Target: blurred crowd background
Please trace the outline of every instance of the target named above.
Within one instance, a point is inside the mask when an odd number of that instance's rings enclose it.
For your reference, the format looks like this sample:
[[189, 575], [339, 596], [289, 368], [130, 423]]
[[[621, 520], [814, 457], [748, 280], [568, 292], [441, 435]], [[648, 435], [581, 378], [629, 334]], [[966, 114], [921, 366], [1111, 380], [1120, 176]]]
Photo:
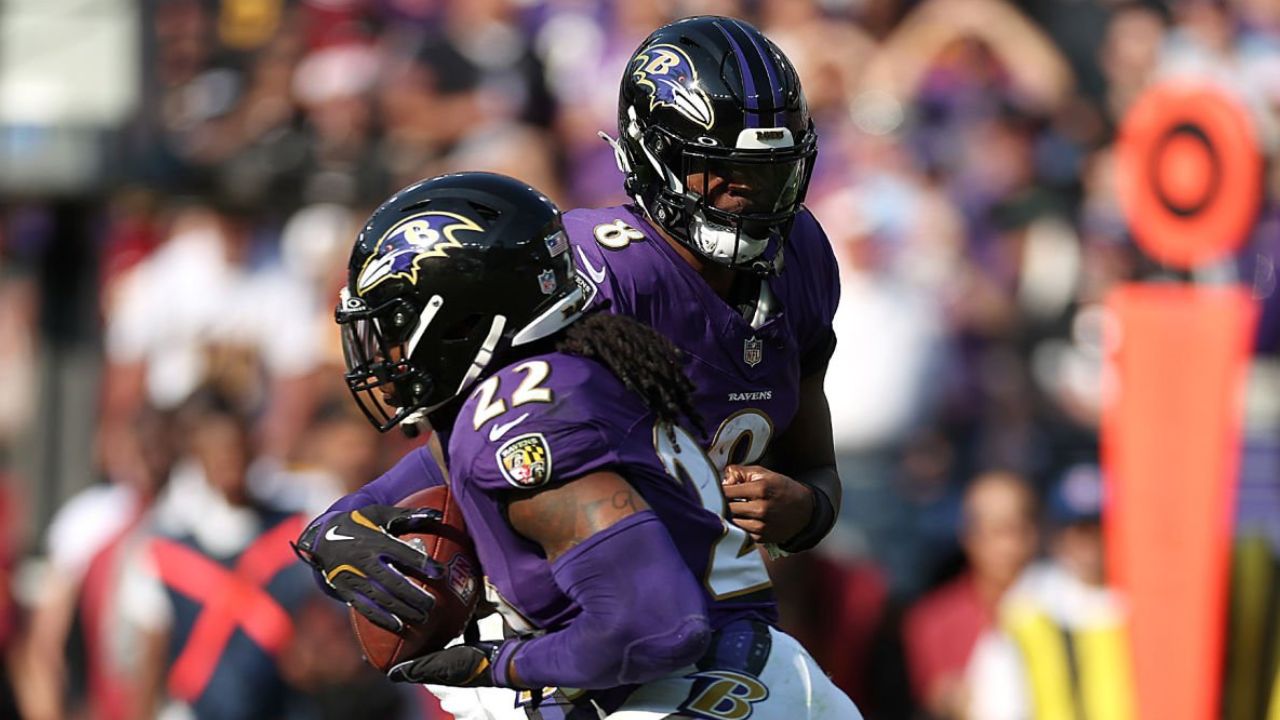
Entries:
[[786, 623], [872, 718], [1020, 718], [1016, 664], [1035, 661], [1004, 613], [1011, 594], [1085, 597], [1089, 617], [1057, 617], [1067, 628], [1110, 623], [1118, 610], [1103, 581], [1097, 423], [1107, 384], [1108, 290], [1132, 278], [1250, 285], [1263, 310], [1248, 384], [1229, 661], [1204, 671], [1229, 673], [1222, 717], [1265, 718], [1276, 672], [1275, 556], [1280, 540], [1280, 309], [1274, 290], [1280, 246], [1280, 162], [1269, 165], [1266, 206], [1251, 240], [1234, 259], [1186, 276], [1147, 260], [1128, 235], [1117, 199], [1113, 142], [1118, 121], [1142, 89], [1165, 77], [1194, 77], [1227, 87], [1249, 105], [1268, 151], [1280, 112], [1280, 3], [1275, 0], [651, 0], [12, 0], [0, 6], [0, 547], [0, 717], [62, 718], [199, 717], [438, 717], [425, 693], [389, 685], [363, 667], [339, 606], [317, 595], [278, 535], [387, 468], [413, 441], [375, 434], [346, 398], [332, 309], [355, 228], [388, 193], [418, 178], [467, 168], [507, 172], [544, 190], [565, 209], [625, 201], [610, 149], [595, 133], [616, 131], [617, 87], [628, 55], [652, 29], [683, 14], [729, 14], [756, 22], [797, 65], [821, 139], [808, 204], [827, 230], [841, 265], [843, 292], [827, 386], [845, 490], [842, 521], [820, 550], [774, 564]]

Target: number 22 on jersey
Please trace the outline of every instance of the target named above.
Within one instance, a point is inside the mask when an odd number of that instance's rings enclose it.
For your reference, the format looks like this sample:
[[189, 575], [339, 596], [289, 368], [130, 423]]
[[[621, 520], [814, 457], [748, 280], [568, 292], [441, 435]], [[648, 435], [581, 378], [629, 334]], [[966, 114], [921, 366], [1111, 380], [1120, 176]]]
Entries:
[[[515, 367], [516, 372], [524, 373], [524, 377], [511, 395], [511, 409], [528, 403], [549, 403], [553, 401], [552, 390], [541, 386], [550, 374], [551, 367], [546, 361], [536, 360], [523, 363]], [[496, 396], [499, 389], [499, 376], [494, 375], [482, 383], [477, 390], [479, 396], [473, 419], [473, 428], [478, 431], [485, 423], [502, 415], [509, 409], [505, 399]]]

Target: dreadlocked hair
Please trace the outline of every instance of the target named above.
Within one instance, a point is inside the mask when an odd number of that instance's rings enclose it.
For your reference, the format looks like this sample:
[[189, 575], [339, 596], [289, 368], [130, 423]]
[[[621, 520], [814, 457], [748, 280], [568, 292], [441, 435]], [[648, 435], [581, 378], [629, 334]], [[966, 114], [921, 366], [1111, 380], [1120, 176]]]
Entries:
[[674, 425], [679, 424], [682, 417], [690, 422], [697, 431], [702, 432], [702, 420], [692, 401], [694, 386], [681, 369], [681, 353], [670, 341], [652, 329], [628, 317], [600, 312], [585, 316], [568, 327], [556, 342], [555, 350], [595, 360], [606, 366], [630, 390], [638, 394], [661, 421]]

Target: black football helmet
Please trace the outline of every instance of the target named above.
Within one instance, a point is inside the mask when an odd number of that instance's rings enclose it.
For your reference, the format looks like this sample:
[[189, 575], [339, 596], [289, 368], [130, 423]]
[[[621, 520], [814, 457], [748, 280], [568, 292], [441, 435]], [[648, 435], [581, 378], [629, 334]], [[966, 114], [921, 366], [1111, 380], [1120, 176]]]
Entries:
[[[769, 273], [781, 264], [781, 242], [805, 197], [818, 142], [797, 74], [787, 57], [757, 29], [742, 21], [726, 17], [702, 16], [683, 19], [658, 29], [645, 40], [631, 58], [621, 85], [619, 104], [619, 139], [612, 142], [620, 169], [626, 174], [626, 191], [659, 227], [701, 256], [719, 264]], [[733, 211], [716, 208], [707, 197], [722, 188], [735, 195]]]
[[342, 290], [335, 317], [342, 330], [347, 386], [372, 424], [384, 432], [402, 422], [412, 422], [468, 391], [494, 358], [555, 333], [580, 316], [585, 298], [577, 282], [558, 208], [536, 190], [512, 178], [489, 173], [467, 172], [428, 179], [403, 189], [373, 212], [358, 236], [350, 260], [347, 286]]

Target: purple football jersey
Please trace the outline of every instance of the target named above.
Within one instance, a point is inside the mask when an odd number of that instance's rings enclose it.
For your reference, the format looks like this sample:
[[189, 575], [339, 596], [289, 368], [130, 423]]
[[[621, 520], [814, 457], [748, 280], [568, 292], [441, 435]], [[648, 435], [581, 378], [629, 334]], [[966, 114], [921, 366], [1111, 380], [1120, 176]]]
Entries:
[[[724, 521], [720, 474], [687, 431], [656, 423], [650, 410], [603, 365], [577, 356], [555, 353], [525, 359], [492, 375], [476, 388], [458, 414], [449, 443], [450, 482], [489, 582], [505, 602], [504, 615], [516, 630], [553, 629], [565, 625], [579, 610], [556, 584], [541, 548], [516, 533], [505, 519], [504, 504], [523, 493], [607, 469], [624, 476], [658, 515], [687, 565], [671, 572], [689, 572], [701, 579], [713, 628], [741, 618], [776, 621], [776, 609], [764, 563], [745, 532]], [[640, 582], [640, 578], [619, 577], [619, 583]], [[661, 582], [660, 578], [644, 578], [644, 583]]]
[[634, 318], [663, 334], [688, 356], [684, 370], [695, 386], [695, 403], [706, 426], [702, 442], [717, 465], [756, 463], [770, 443], [790, 425], [799, 406], [798, 381], [815, 365], [825, 363], [833, 346], [832, 320], [839, 300], [839, 273], [830, 244], [816, 220], [807, 210], [798, 215], [787, 238], [782, 272], [767, 281], [770, 311], [751, 322], [716, 294], [703, 278], [664, 241], [633, 205], [572, 211], [563, 216], [579, 272], [597, 304], [608, 301], [610, 311]]

